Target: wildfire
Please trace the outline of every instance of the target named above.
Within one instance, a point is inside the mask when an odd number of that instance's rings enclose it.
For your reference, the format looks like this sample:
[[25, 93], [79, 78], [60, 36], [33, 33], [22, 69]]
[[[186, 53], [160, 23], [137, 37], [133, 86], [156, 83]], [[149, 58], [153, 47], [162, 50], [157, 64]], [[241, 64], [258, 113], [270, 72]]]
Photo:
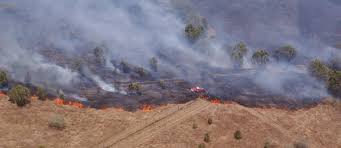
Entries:
[[66, 101], [60, 98], [56, 98], [58, 99], [55, 99], [55, 104], [58, 105], [66, 105], [71, 106], [77, 108], [84, 108], [84, 105], [83, 104], [78, 102]]
[[214, 99], [210, 101], [212, 104], [221, 104], [221, 101], [218, 99]]
[[6, 94], [0, 91], [0, 97], [3, 97], [8, 96]]
[[31, 99], [33, 101], [39, 100], [38, 99], [38, 97], [36, 96], [31, 96], [30, 100]]
[[150, 105], [142, 105], [141, 110], [144, 112], [149, 112], [153, 110], [153, 107]]

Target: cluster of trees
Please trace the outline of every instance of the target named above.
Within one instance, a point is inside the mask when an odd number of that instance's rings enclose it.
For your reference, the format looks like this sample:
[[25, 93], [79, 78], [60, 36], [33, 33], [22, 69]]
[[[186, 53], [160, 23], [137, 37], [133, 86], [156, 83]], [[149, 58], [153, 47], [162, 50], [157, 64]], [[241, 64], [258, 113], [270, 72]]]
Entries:
[[[271, 54], [267, 51], [263, 49], [256, 50], [252, 55], [251, 60], [253, 64], [258, 65], [264, 65], [270, 62], [270, 56], [271, 56], [279, 62], [290, 62], [295, 58], [297, 54], [297, 50], [293, 47], [289, 45], [284, 46], [277, 49]], [[240, 68], [244, 63], [244, 59], [249, 51], [245, 43], [241, 42], [239, 42], [233, 47], [227, 50], [233, 63], [235, 68]]]

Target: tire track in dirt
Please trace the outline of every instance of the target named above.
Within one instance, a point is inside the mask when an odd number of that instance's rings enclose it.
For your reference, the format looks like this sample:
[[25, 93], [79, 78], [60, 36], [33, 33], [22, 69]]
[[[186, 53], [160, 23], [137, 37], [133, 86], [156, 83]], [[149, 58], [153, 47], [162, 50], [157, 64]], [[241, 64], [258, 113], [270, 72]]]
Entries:
[[197, 99], [186, 104], [180, 107], [174, 107], [165, 112], [160, 114], [157, 118], [149, 122], [137, 124], [136, 126], [129, 128], [122, 132], [117, 135], [107, 138], [99, 143], [94, 147], [105, 148], [110, 147], [119, 148], [123, 147], [126, 148], [135, 147], [146, 142], [163, 131], [167, 130], [198, 113], [207, 108], [211, 104], [206, 101], [201, 99]]

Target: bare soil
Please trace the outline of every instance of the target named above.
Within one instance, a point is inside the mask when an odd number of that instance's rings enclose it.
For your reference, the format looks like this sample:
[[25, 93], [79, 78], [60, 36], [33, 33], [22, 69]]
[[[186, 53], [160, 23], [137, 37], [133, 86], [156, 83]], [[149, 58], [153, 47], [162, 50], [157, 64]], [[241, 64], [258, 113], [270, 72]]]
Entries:
[[[250, 108], [239, 105], [235, 103], [223, 104], [213, 104], [207, 101], [199, 99], [183, 104], [171, 104], [157, 108], [149, 112], [144, 112], [139, 110], [135, 112], [130, 112], [115, 108], [97, 110], [88, 108], [84, 109], [79, 109], [69, 106], [56, 106], [53, 101], [35, 101], [23, 108], [19, 108], [15, 105], [10, 103], [6, 97], [0, 97], [0, 147], [7, 148], [19, 147], [28, 148], [37, 148], [40, 146], [58, 148], [70, 147], [73, 148], [96, 147], [110, 147], [173, 148], [195, 148], [201, 143], [205, 143], [206, 147], [218, 148], [231, 147], [241, 147], [246, 148], [263, 147], [266, 142], [271, 146], [276, 147], [293, 147], [293, 144], [298, 142], [303, 143], [312, 148], [319, 148], [323, 147], [334, 148], [341, 148], [341, 103], [323, 103], [311, 108], [295, 110], [289, 110], [273, 108]], [[63, 116], [65, 120], [66, 129], [60, 130], [48, 127], [48, 120], [56, 114]], [[234, 137], [234, 131], [240, 130], [242, 134], [242, 139], [237, 141]], [[209, 133], [211, 142], [207, 143], [203, 141], [205, 133]], [[207, 122], [208, 118], [213, 118], [213, 124], [209, 125]], [[193, 130], [193, 124], [195, 124], [199, 127]]]

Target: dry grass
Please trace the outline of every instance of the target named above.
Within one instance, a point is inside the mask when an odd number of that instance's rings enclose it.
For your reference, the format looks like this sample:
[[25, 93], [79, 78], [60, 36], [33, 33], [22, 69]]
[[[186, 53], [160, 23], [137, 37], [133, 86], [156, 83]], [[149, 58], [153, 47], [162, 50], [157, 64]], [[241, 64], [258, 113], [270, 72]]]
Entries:
[[[302, 141], [311, 148], [328, 147], [341, 147], [341, 110], [340, 103], [333, 102], [319, 105], [313, 108], [294, 111], [290, 111], [279, 109], [273, 109], [247, 108], [236, 104], [216, 105], [212, 105], [207, 109], [167, 131], [161, 133], [163, 136], [157, 136], [147, 141], [138, 147], [162, 148], [169, 147], [198, 147], [203, 141], [203, 137], [206, 133], [210, 133], [210, 142], [205, 144], [205, 148], [223, 148], [227, 146], [234, 147], [263, 147], [268, 142], [271, 147], [293, 147], [295, 143]], [[145, 113], [140, 111], [133, 113], [115, 109], [98, 110], [90, 109], [78, 109], [68, 106], [55, 106], [52, 101], [35, 101], [23, 108], [19, 108], [15, 105], [10, 103], [4, 98], [0, 98], [0, 130], [2, 133], [0, 137], [0, 147], [15, 147], [36, 148], [40, 146], [59, 148], [67, 147], [78, 148], [90, 147], [104, 138], [116, 133], [120, 133], [131, 126], [152, 119], [162, 111], [170, 108], [179, 107], [176, 105], [170, 105], [159, 108], [151, 112]], [[64, 130], [57, 130], [48, 126], [52, 116], [59, 115], [63, 117], [65, 126]], [[238, 140], [234, 140], [234, 132], [242, 128], [243, 139]], [[207, 117], [214, 117], [214, 124], [208, 125]], [[197, 124], [197, 129], [193, 130], [193, 123]]]

